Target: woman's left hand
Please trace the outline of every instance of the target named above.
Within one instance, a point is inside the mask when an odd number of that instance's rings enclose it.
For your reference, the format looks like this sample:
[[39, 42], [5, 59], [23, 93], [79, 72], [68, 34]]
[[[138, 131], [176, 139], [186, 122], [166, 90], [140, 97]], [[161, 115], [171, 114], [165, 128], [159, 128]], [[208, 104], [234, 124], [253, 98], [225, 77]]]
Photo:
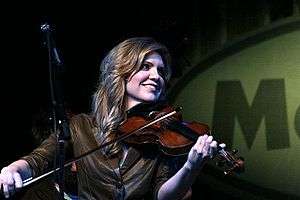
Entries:
[[213, 138], [212, 136], [209, 136], [205, 134], [206, 135], [200, 136], [197, 140], [197, 141], [193, 147], [191, 149], [188, 155], [188, 158], [185, 164], [185, 166], [191, 170], [195, 170], [200, 169], [203, 165], [203, 164], [206, 159], [207, 158], [212, 157], [214, 153], [217, 149], [217, 143]]

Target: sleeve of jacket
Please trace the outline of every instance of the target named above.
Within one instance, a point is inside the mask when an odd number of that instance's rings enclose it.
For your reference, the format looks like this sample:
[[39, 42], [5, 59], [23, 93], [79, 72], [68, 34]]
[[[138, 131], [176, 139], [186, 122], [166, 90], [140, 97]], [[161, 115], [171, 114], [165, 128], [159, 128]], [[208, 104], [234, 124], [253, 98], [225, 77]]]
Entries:
[[167, 180], [177, 173], [178, 170], [182, 167], [184, 159], [184, 156], [178, 156], [174, 157], [166, 156], [163, 155], [159, 163], [156, 174], [154, 178], [153, 191], [153, 199], [157, 199], [157, 195], [160, 188]]
[[[26, 160], [30, 166], [31, 167], [33, 176], [38, 176], [44, 173], [49, 170], [53, 169], [56, 156], [57, 137], [53, 132], [49, 137], [42, 142], [40, 146], [35, 149], [29, 154], [23, 157], [21, 157], [21, 159]], [[65, 141], [65, 155], [66, 161], [72, 156], [72, 139]], [[72, 129], [71, 127], [71, 131], [72, 133]]]

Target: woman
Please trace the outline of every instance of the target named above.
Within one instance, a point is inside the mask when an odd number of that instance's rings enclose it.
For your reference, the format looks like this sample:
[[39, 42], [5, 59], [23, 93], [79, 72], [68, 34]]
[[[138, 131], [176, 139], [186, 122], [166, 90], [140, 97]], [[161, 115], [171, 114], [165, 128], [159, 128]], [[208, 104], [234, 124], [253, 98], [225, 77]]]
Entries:
[[[158, 110], [164, 105], [166, 84], [171, 75], [169, 54], [167, 48], [151, 38], [141, 37], [128, 39], [115, 46], [102, 61], [100, 68], [101, 73], [98, 88], [94, 95], [92, 115], [80, 114], [70, 119], [71, 139], [67, 144], [67, 151], [73, 155], [78, 156], [102, 144], [112, 140], [116, 137], [118, 127], [126, 118], [144, 113], [148, 114], [154, 110]], [[122, 143], [115, 143], [77, 162], [79, 199], [143, 199], [182, 199], [189, 193], [190, 189], [206, 158], [211, 156], [217, 145], [211, 136], [205, 135], [200, 137], [191, 149], [185, 162], [181, 165], [177, 158], [165, 156], [155, 147], [151, 145], [143, 145], [139, 146]], [[22, 187], [22, 180], [32, 176], [38, 176], [47, 170], [53, 161], [55, 154], [55, 136], [51, 135], [40, 147], [34, 150], [31, 154], [16, 161], [1, 170], [0, 179], [6, 198], [17, 189]]]

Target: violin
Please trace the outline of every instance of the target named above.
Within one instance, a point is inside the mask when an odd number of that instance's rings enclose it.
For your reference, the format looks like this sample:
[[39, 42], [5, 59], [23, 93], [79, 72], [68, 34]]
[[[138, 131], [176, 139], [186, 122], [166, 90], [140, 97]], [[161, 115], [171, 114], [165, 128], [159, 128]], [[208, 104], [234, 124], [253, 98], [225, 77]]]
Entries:
[[[141, 144], [152, 144], [159, 145], [159, 148], [165, 155], [176, 156], [188, 154], [191, 148], [195, 143], [199, 136], [206, 134], [211, 135], [210, 129], [208, 125], [203, 123], [193, 121], [191, 122], [183, 121], [182, 116], [179, 112], [181, 108], [174, 108], [170, 106], [166, 106], [160, 111], [152, 111], [146, 116], [133, 116], [126, 119], [118, 128], [118, 134], [124, 137], [125, 136], [124, 141], [130, 144], [140, 145]], [[218, 167], [222, 165], [227, 164], [227, 169], [224, 170], [224, 174], [230, 174], [234, 172], [240, 173], [244, 171], [244, 159], [241, 157], [236, 157], [237, 150], [230, 152], [225, 150], [225, 144], [220, 144], [216, 153]], [[126, 137], [126, 135], [130, 135], [130, 137]]]

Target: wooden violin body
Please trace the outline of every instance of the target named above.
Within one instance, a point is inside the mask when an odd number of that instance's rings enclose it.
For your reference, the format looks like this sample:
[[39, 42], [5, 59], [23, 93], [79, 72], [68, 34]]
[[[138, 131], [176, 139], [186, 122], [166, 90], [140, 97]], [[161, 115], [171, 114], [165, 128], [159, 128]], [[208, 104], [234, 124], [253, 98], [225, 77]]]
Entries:
[[[126, 142], [133, 144], [156, 144], [160, 146], [161, 151], [168, 155], [174, 155], [174, 156], [187, 154], [196, 141], [200, 135], [209, 134], [209, 126], [205, 124], [201, 123], [193, 122], [189, 123], [183, 122], [171, 122], [165, 127], [161, 127], [160, 125], [156, 125], [148, 127], [137, 133], [133, 136], [126, 139]], [[145, 121], [139, 117], [133, 117], [125, 124], [118, 130], [123, 134], [127, 131], [131, 132], [139, 128]]]
[[[182, 120], [182, 116], [173, 108], [168, 106], [159, 112], [150, 113], [148, 116], [133, 116], [129, 118], [121, 124], [118, 130], [118, 134], [123, 135], [130, 134], [130, 137], [126, 137], [125, 142], [133, 144], [152, 144], [159, 145], [159, 149], [165, 154], [173, 156], [183, 155], [188, 154], [191, 148], [195, 143], [197, 141], [198, 137], [205, 134], [210, 135], [210, 127], [206, 124], [193, 121], [194, 122], [187, 122]], [[218, 148], [218, 159], [223, 158], [223, 161], [225, 161], [229, 168], [223, 172], [226, 174], [230, 173], [234, 171], [240, 172], [244, 170], [244, 162], [242, 158], [237, 158], [229, 152], [226, 151], [222, 148]], [[170, 115], [170, 113], [175, 113], [168, 117], [167, 117], [162, 120], [158, 119], [164, 117], [164, 115]]]

